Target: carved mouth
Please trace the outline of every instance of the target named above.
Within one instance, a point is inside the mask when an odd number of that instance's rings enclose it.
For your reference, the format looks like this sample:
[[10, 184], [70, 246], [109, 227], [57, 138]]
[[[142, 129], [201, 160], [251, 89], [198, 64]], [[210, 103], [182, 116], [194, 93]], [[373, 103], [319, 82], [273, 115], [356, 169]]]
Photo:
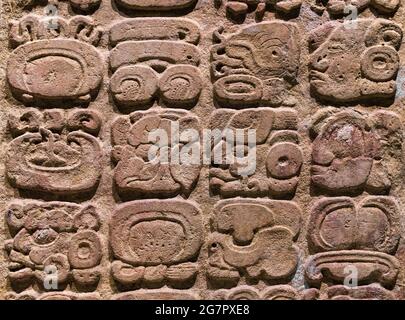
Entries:
[[326, 174], [328, 170], [328, 167], [326, 167], [318, 165], [312, 165], [311, 168], [311, 175], [314, 176], [321, 176]]
[[310, 83], [313, 84], [319, 84], [324, 83], [328, 81], [328, 76], [325, 74], [321, 72], [315, 70], [311, 70], [309, 75]]
[[26, 267], [26, 266], [21, 263], [12, 261], [8, 264], [8, 268], [10, 272], [16, 272], [21, 270]]
[[34, 269], [35, 268], [35, 264], [30, 261], [29, 256], [23, 254], [17, 251], [13, 250], [9, 255], [9, 262], [7, 266], [10, 272], [14, 272], [16, 273], [26, 268]]

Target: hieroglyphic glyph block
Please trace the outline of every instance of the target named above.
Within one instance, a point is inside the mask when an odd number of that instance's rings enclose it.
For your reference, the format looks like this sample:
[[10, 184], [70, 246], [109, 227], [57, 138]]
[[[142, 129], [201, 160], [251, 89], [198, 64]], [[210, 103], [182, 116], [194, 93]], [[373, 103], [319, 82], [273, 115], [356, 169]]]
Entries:
[[402, 0], [0, 0], [0, 102], [0, 236], [0, 274], [0, 299], [19, 300], [296, 300], [405, 299], [404, 182], [405, 53], [403, 49], [404, 11]]

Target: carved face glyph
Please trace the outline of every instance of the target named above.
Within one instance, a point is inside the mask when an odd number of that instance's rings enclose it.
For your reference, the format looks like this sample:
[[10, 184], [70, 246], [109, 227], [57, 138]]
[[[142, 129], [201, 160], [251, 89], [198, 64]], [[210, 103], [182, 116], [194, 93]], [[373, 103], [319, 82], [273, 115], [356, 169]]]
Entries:
[[352, 102], [368, 98], [387, 98], [393, 96], [396, 90], [395, 80], [399, 65], [399, 59], [397, 51], [402, 39], [402, 32], [398, 24], [382, 19], [371, 20], [365, 19], [361, 19], [336, 25], [328, 24], [314, 31], [310, 43], [316, 48], [311, 56], [309, 77], [311, 88], [317, 96], [335, 102]]
[[297, 75], [300, 54], [298, 28], [293, 24], [276, 21], [251, 25], [228, 37], [219, 33], [215, 33], [221, 42], [212, 48], [211, 54], [212, 58], [212, 69], [214, 77], [218, 79], [214, 85], [215, 95], [221, 102], [226, 102], [228, 108], [230, 103], [249, 104], [263, 102], [273, 105], [280, 105], [284, 99], [284, 92], [289, 85], [293, 84]]

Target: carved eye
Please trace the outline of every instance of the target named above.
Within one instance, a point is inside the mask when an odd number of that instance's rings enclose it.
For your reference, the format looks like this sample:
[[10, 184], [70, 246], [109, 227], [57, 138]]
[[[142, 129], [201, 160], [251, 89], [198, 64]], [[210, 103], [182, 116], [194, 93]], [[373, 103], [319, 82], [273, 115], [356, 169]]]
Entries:
[[341, 52], [345, 50], [345, 46], [341, 43], [331, 43], [328, 48], [328, 51], [334, 53], [336, 53]]
[[280, 46], [281, 45], [270, 45], [266, 48], [266, 52], [269, 54], [270, 58], [277, 59], [279, 59], [286, 55], [285, 54], [285, 53]]
[[219, 248], [219, 244], [217, 242], [213, 242], [210, 246], [211, 253], [212, 252], [216, 252]]
[[45, 229], [41, 229], [34, 232], [33, 236], [34, 242], [40, 245], [44, 245], [49, 244], [55, 241], [58, 236], [58, 233], [52, 229], [51, 228], [47, 228]]
[[81, 110], [75, 110], [69, 114], [68, 122], [68, 126], [70, 130], [82, 130], [89, 133], [97, 135], [101, 127], [101, 120], [100, 116], [97, 112], [88, 110], [85, 111]]
[[281, 50], [279, 48], [275, 47], [271, 49], [271, 51], [272, 57], [277, 58], [279, 58], [281, 55]]
[[78, 269], [84, 269], [91, 268], [99, 264], [101, 257], [101, 244], [100, 240], [98, 236], [94, 231], [90, 230], [86, 230], [78, 233], [73, 236], [70, 241], [70, 245], [68, 253], [68, 258], [71, 266]]

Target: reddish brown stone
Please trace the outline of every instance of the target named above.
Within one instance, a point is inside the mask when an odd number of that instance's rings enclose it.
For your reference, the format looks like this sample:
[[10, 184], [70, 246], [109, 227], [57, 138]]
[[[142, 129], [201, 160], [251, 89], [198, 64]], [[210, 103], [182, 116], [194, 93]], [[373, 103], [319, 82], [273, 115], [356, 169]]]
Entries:
[[23, 300], [195, 300], [295, 300], [404, 299], [405, 243], [403, 237], [404, 170], [403, 127], [404, 84], [403, 9], [399, 0], [88, 0], [3, 0], [1, 16], [3, 34], [0, 38], [1, 103], [0, 130], [0, 227], [0, 275], [0, 299]]
[[100, 218], [95, 208], [91, 206], [86, 207], [75, 204], [62, 202], [41, 202], [28, 200], [16, 202], [10, 205], [6, 213], [6, 222], [13, 238], [6, 241], [6, 250], [9, 262], [9, 272], [8, 277], [13, 288], [18, 291], [28, 288], [37, 282], [39, 287], [44, 286], [51, 270], [47, 271], [47, 266], [55, 266], [58, 275], [55, 281], [57, 285], [51, 289], [58, 290], [73, 284], [77, 287], [87, 287], [86, 291], [93, 289], [97, 286], [100, 275], [99, 265], [104, 251], [99, 232]]

